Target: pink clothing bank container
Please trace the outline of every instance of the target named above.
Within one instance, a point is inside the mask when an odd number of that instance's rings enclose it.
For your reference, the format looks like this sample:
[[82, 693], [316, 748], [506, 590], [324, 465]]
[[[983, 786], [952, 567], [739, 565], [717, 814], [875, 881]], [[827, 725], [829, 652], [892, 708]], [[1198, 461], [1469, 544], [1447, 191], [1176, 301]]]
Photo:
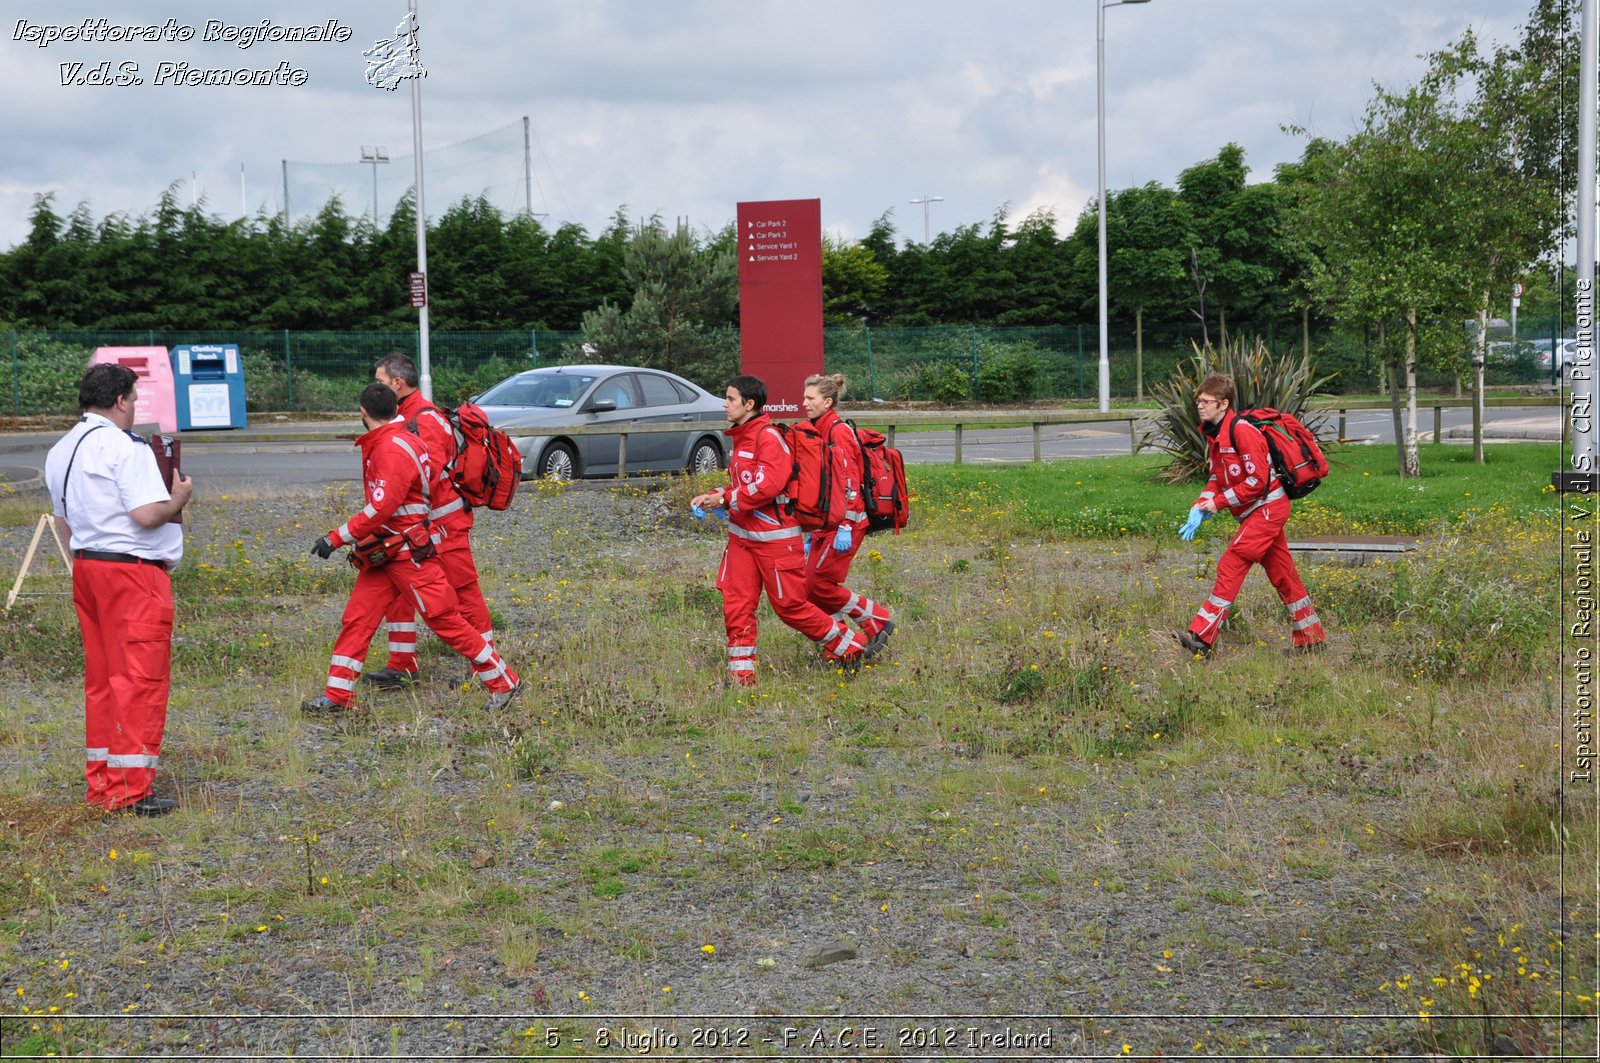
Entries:
[[90, 364], [111, 363], [125, 366], [137, 375], [135, 413], [135, 425], [157, 425], [162, 433], [174, 433], [178, 431], [174, 375], [167, 348], [158, 346], [142, 347], [101, 347], [96, 349]]

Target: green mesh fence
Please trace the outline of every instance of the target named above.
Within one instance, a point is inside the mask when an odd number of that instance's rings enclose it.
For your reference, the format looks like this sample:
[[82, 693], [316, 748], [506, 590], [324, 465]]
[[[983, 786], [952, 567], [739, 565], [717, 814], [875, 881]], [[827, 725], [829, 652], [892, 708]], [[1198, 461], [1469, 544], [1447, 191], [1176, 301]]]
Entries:
[[[419, 338], [415, 329], [380, 332], [95, 330], [12, 330], [0, 331], [5, 369], [0, 380], [0, 410], [16, 416], [76, 413], [77, 382], [97, 347], [236, 343], [243, 355], [247, 408], [252, 412], [349, 411], [378, 358], [394, 350], [417, 357]], [[995, 328], [956, 326], [825, 330], [825, 368], [848, 376], [851, 397], [955, 403], [1012, 403], [1036, 400], [1091, 401], [1098, 395], [1098, 341], [1093, 325]], [[431, 332], [430, 359], [435, 397], [452, 404], [483, 391], [511, 373], [538, 366], [595, 360], [583, 352], [581, 332], [525, 331]], [[1158, 326], [1145, 329], [1142, 339], [1143, 388], [1138, 386], [1139, 345], [1132, 329], [1114, 328], [1108, 336], [1111, 394], [1124, 402], [1167, 378], [1200, 338], [1198, 328]], [[1325, 331], [1311, 335], [1311, 349], [1319, 372], [1334, 374], [1335, 393], [1376, 393], [1382, 362], [1370, 337]], [[1555, 378], [1550, 362], [1552, 328], [1523, 330], [1516, 345], [1497, 339], [1485, 374], [1490, 385], [1551, 383]], [[1303, 341], [1298, 331], [1268, 329], [1261, 334], [1275, 352], [1297, 355]], [[1418, 376], [1421, 387], [1451, 387], [1453, 376], [1425, 371]], [[650, 357], [613, 354], [607, 360], [650, 365]], [[698, 380], [715, 394], [722, 390], [724, 380]]]

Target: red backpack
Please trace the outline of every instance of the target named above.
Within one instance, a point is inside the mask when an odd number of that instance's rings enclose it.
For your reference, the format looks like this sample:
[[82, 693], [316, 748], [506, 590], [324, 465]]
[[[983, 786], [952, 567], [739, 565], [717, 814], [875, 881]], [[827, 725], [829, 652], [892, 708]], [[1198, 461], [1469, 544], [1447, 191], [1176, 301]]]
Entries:
[[1293, 415], [1270, 408], [1239, 410], [1237, 415], [1260, 430], [1266, 441], [1274, 471], [1288, 499], [1298, 499], [1309, 495], [1329, 473], [1329, 465], [1315, 436], [1303, 422]]
[[837, 526], [839, 519], [829, 520], [835, 512], [842, 518], [844, 507], [842, 499], [835, 499], [831, 474], [831, 438], [825, 440], [809, 420], [791, 423], [776, 423], [772, 426], [780, 433], [792, 456], [790, 476], [780, 499], [805, 531], [813, 531]]
[[468, 401], [455, 409], [439, 405], [438, 410], [447, 418], [455, 434], [456, 456], [446, 470], [458, 492], [470, 505], [498, 511], [509, 508], [521, 480], [522, 455], [508, 435], [490, 424], [484, 410]]
[[887, 437], [873, 429], [857, 428], [851, 423], [861, 450], [863, 470], [862, 496], [868, 519], [867, 534], [891, 529], [897, 536], [909, 521], [909, 497], [903, 456], [898, 449], [887, 445]]

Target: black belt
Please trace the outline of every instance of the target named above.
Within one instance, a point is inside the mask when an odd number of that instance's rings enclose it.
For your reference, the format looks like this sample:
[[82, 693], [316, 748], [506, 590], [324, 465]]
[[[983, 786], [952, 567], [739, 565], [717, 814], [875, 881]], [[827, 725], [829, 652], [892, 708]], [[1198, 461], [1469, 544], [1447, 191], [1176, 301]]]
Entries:
[[166, 571], [168, 567], [165, 561], [149, 559], [130, 554], [96, 550], [79, 549], [72, 552], [76, 558], [82, 559], [153, 566]]

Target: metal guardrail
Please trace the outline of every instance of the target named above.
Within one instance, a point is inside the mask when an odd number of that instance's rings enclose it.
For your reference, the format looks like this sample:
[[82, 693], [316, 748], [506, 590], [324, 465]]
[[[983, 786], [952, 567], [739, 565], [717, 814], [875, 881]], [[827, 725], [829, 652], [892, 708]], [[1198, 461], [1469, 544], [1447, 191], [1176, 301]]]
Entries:
[[[1392, 402], [1379, 399], [1349, 402], [1318, 403], [1311, 406], [1312, 410], [1320, 412], [1332, 410], [1337, 412], [1338, 439], [1345, 439], [1346, 416], [1349, 411], [1392, 410]], [[1570, 393], [1563, 395], [1485, 398], [1482, 403], [1485, 408], [1531, 407], [1566, 407], [1570, 405]], [[1418, 403], [1418, 409], [1431, 407], [1433, 412], [1433, 436], [1436, 442], [1442, 434], [1442, 411], [1447, 408], [1470, 408], [1475, 404], [1472, 398], [1438, 399]], [[1560, 419], [1563, 447], [1569, 445], [1570, 419], [1564, 417]]]
[[[891, 415], [870, 414], [848, 418], [857, 425], [882, 431], [892, 447], [899, 427], [947, 427], [955, 429], [954, 464], [963, 464], [964, 431], [968, 428], [1031, 427], [1034, 462], [1042, 461], [1042, 428], [1051, 425], [1109, 423], [1127, 423], [1130, 437], [1130, 454], [1139, 452], [1139, 424], [1154, 420], [1152, 410], [1127, 412], [1065, 411], [1059, 413], [994, 411], [951, 413], [939, 411], [904, 412]], [[581, 424], [541, 426], [541, 436], [615, 435], [619, 437], [619, 477], [626, 475], [627, 437], [637, 434], [685, 431], [682, 421], [667, 424], [637, 425], [622, 429]], [[1391, 410], [1391, 403], [1382, 399], [1311, 404], [1312, 412], [1337, 412], [1339, 439], [1344, 439], [1348, 411]], [[1484, 407], [1566, 407], [1568, 399], [1552, 396], [1484, 399]], [[1471, 408], [1473, 399], [1435, 399], [1419, 404], [1419, 408], [1433, 408], [1435, 440], [1442, 431], [1442, 411], [1447, 408]], [[1567, 420], [1562, 420], [1564, 446], [1566, 442]]]
[[[857, 425], [882, 430], [893, 446], [898, 428], [949, 428], [955, 430], [955, 464], [962, 464], [966, 428], [1030, 427], [1033, 433], [1033, 461], [1042, 459], [1042, 429], [1054, 425], [1095, 424], [1127, 424], [1129, 432], [1130, 453], [1137, 453], [1141, 426], [1151, 423], [1158, 411], [1146, 409], [1120, 412], [1078, 411], [846, 411]], [[348, 425], [323, 431], [297, 428], [273, 433], [249, 429], [237, 432], [184, 434], [186, 442], [228, 444], [310, 442], [355, 438], [361, 430]], [[540, 434], [556, 436], [611, 435], [619, 437], [619, 476], [626, 475], [627, 441], [633, 435], [685, 431], [685, 422], [600, 427], [575, 422], [566, 426], [540, 426]], [[1339, 437], [1344, 439], [1348, 412], [1391, 409], [1389, 401], [1379, 400], [1333, 401], [1314, 403], [1310, 408], [1316, 412], [1337, 414]], [[1485, 407], [1565, 408], [1571, 397], [1551, 395], [1485, 399]], [[1434, 399], [1419, 403], [1419, 408], [1433, 409], [1435, 439], [1442, 433], [1442, 410], [1471, 407], [1472, 399]], [[724, 424], [719, 420], [702, 422], [700, 428], [709, 433], [721, 433]], [[1570, 419], [1561, 418], [1563, 445], [1567, 445]]]

